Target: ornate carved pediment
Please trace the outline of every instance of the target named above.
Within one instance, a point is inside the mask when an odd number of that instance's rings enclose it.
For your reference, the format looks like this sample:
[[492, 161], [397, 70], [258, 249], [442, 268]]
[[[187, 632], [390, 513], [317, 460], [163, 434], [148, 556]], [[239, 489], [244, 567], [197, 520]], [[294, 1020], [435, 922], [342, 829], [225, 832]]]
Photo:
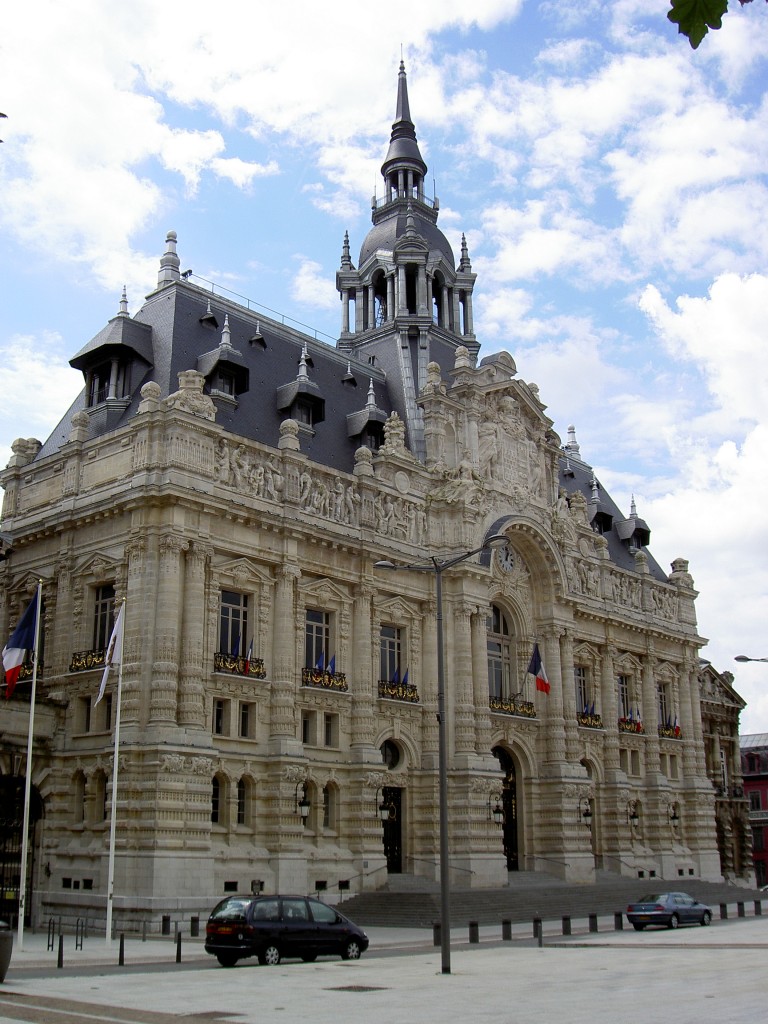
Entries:
[[95, 581], [104, 580], [115, 580], [119, 570], [119, 563], [109, 555], [97, 551], [75, 567], [75, 574], [81, 577], [90, 578]]
[[268, 570], [246, 558], [240, 558], [227, 561], [215, 567], [218, 577], [228, 577], [234, 580], [238, 586], [244, 587], [249, 584], [259, 583], [266, 584], [271, 584], [273, 580]]
[[298, 592], [305, 604], [312, 598], [322, 607], [343, 604], [351, 599], [348, 590], [340, 586], [335, 582], [326, 578], [314, 579], [303, 577], [298, 588]]

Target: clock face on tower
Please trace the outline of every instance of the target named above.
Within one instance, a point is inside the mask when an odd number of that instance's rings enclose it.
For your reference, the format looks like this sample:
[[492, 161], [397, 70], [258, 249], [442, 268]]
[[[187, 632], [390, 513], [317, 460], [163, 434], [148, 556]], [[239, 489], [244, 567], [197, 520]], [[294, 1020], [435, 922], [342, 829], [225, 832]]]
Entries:
[[508, 543], [507, 545], [497, 550], [496, 555], [500, 569], [505, 572], [511, 572], [515, 565], [515, 558], [514, 553]]

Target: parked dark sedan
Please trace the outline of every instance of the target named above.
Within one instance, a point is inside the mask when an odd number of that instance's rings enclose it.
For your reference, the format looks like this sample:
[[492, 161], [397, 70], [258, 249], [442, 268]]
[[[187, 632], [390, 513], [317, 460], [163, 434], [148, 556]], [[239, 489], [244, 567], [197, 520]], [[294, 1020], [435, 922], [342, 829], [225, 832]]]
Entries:
[[240, 959], [256, 956], [261, 964], [277, 965], [284, 958], [299, 958], [310, 963], [320, 955], [338, 955], [347, 960], [358, 959], [369, 946], [368, 936], [363, 931], [332, 907], [316, 899], [299, 896], [232, 896], [224, 899], [213, 909], [206, 926], [206, 951], [216, 957], [222, 966], [231, 967]]
[[696, 900], [688, 894], [680, 892], [645, 895], [639, 901], [628, 906], [626, 912], [628, 919], [636, 930], [643, 930], [648, 924], [676, 928], [680, 925], [697, 923], [703, 926], [710, 925], [712, 918], [712, 912], [710, 907]]

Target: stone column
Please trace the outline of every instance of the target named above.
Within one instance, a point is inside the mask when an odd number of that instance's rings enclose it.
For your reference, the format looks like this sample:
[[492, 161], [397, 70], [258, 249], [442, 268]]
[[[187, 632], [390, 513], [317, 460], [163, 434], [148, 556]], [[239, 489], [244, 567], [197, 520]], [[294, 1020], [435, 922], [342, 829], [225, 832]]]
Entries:
[[179, 641], [180, 603], [184, 590], [184, 575], [181, 555], [188, 549], [188, 543], [178, 536], [166, 535], [159, 539], [159, 564], [156, 607], [155, 658], [152, 675], [150, 702], [150, 723], [175, 723], [176, 719], [179, 660]]
[[491, 750], [492, 734], [489, 704], [488, 675], [487, 626], [488, 609], [477, 608], [471, 616], [471, 631], [473, 698], [475, 710], [475, 750], [478, 755], [487, 757]]
[[681, 694], [680, 702], [681, 722], [681, 729], [683, 736], [683, 762], [686, 774], [706, 777], [706, 760], [705, 755], [696, 652], [687, 651], [682, 675], [687, 678], [687, 699]]
[[395, 277], [394, 273], [388, 274], [386, 279], [387, 291], [387, 313], [386, 320], [390, 321], [394, 318], [395, 312]]
[[465, 329], [464, 333], [469, 335], [474, 334], [473, 323], [472, 293], [468, 289], [465, 293]]
[[616, 649], [610, 645], [605, 645], [602, 654], [601, 677], [601, 705], [605, 735], [605, 741], [604, 750], [606, 771], [617, 772], [619, 768], [619, 753], [618, 710], [614, 661]]
[[554, 626], [549, 626], [542, 630], [544, 637], [543, 649], [540, 648], [543, 662], [550, 685], [550, 694], [537, 693], [536, 698], [537, 707], [544, 710], [544, 715], [547, 755], [547, 762], [565, 762], [565, 733], [563, 711], [563, 687], [559, 640], [560, 630]]
[[285, 563], [276, 570], [274, 621], [275, 634], [273, 640], [274, 668], [270, 708], [270, 752], [279, 754], [299, 752], [302, 744], [297, 740], [294, 716], [296, 681], [294, 621], [295, 617], [295, 586], [302, 573], [295, 564]]
[[573, 670], [573, 636], [571, 630], [565, 630], [560, 638], [560, 652], [563, 687], [563, 708], [566, 758], [570, 762], [576, 762], [578, 758], [579, 744], [578, 728], [576, 716], [578, 710], [576, 706], [574, 677]]
[[642, 672], [643, 718], [646, 733], [645, 750], [645, 766], [646, 774], [660, 772], [657, 693], [655, 681], [655, 668], [658, 660], [650, 653], [643, 658]]
[[342, 333], [349, 333], [349, 289], [345, 288], [342, 291]]
[[428, 311], [427, 302], [427, 286], [426, 267], [420, 264], [417, 271], [417, 313], [420, 315], [426, 315]]
[[407, 293], [405, 275], [405, 267], [402, 265], [397, 265], [397, 281], [398, 287], [397, 302], [398, 314], [403, 315], [407, 314]]
[[368, 316], [367, 328], [372, 330], [375, 326], [375, 296], [373, 284], [367, 285], [367, 294]]
[[351, 692], [351, 758], [356, 763], [380, 763], [381, 757], [374, 745], [375, 723], [374, 710], [377, 688], [371, 653], [371, 604], [376, 591], [371, 585], [361, 584], [355, 589], [353, 605], [353, 650], [351, 670], [348, 675]]
[[181, 660], [181, 671], [177, 712], [179, 725], [203, 728], [206, 723], [205, 694], [204, 679], [208, 677], [212, 665], [205, 662], [206, 608], [205, 583], [207, 566], [212, 552], [208, 547], [195, 543], [185, 554], [185, 585], [182, 627], [183, 638]]
[[[475, 751], [474, 721], [474, 698], [472, 676], [473, 665], [471, 627], [472, 608], [468, 604], [462, 603], [455, 608], [453, 616], [454, 628], [443, 630], [449, 642], [445, 662], [446, 681], [453, 676], [455, 697], [454, 714], [454, 736], [455, 752], [460, 755]], [[452, 649], [450, 643], [451, 633], [454, 639]]]

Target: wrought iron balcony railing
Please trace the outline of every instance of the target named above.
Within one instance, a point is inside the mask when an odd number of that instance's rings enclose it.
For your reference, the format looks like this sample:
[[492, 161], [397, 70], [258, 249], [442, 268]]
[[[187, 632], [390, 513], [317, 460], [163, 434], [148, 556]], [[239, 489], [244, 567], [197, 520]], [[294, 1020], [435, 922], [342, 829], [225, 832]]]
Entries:
[[106, 653], [106, 648], [76, 652], [72, 654], [69, 670], [71, 672], [77, 672], [100, 668], [104, 668]]
[[577, 723], [583, 727], [597, 729], [603, 729], [602, 719], [600, 714], [592, 712], [582, 712], [577, 714]]
[[302, 686], [316, 687], [339, 692], [344, 692], [348, 691], [348, 686], [345, 673], [339, 672], [331, 673], [327, 671], [314, 668], [302, 668]]
[[634, 720], [624, 719], [618, 719], [618, 731], [627, 733], [644, 734], [645, 730], [642, 722]]
[[536, 718], [536, 709], [534, 703], [523, 699], [517, 696], [508, 698], [493, 696], [489, 696], [489, 703], [490, 710], [497, 713], [519, 716], [527, 718]]
[[258, 679], [267, 678], [263, 658], [249, 658], [218, 652], [214, 654], [214, 670], [220, 672], [227, 672], [233, 674], [242, 675]]
[[660, 738], [670, 738], [679, 739], [683, 736], [679, 726], [668, 726], [658, 725], [658, 734]]
[[378, 697], [411, 703], [419, 703], [420, 699], [416, 685], [406, 683], [380, 680], [378, 684]]

